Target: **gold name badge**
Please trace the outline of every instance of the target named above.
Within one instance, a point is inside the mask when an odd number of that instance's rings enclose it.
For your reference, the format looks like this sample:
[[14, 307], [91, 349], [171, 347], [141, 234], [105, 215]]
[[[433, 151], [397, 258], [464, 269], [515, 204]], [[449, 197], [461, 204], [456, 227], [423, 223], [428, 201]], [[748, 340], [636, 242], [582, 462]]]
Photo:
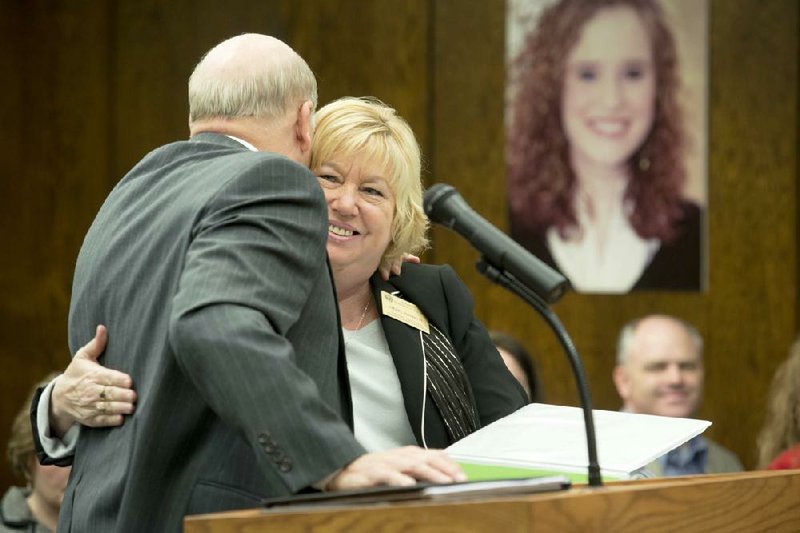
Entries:
[[382, 290], [381, 295], [383, 313], [388, 316], [426, 333], [430, 333], [429, 323], [427, 319], [418, 307], [414, 304], [386, 292]]

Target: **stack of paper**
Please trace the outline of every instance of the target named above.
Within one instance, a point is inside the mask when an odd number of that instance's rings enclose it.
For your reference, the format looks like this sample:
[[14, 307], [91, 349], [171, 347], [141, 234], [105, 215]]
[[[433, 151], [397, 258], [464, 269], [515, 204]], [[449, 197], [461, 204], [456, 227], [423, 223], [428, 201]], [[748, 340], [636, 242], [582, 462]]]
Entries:
[[[530, 404], [460, 440], [446, 450], [451, 457], [463, 465], [470, 479], [547, 475], [555, 473], [568, 474], [573, 481], [584, 481], [588, 458], [583, 413], [580, 408], [543, 404]], [[712, 424], [703, 420], [642, 415], [610, 411], [594, 410], [593, 414], [596, 433], [598, 457], [602, 475], [607, 479], [627, 479], [632, 474], [657, 458], [703, 432]]]

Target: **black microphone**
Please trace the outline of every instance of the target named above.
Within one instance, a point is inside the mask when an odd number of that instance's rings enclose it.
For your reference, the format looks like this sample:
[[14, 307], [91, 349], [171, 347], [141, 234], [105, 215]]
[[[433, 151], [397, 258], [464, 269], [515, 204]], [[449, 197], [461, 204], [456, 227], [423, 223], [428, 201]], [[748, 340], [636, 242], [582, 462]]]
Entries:
[[580, 396], [586, 430], [588, 463], [587, 468], [589, 485], [593, 487], [602, 486], [601, 470], [598, 462], [595, 429], [593, 418], [591, 397], [582, 362], [572, 341], [557, 316], [547, 305], [558, 300], [568, 288], [568, 281], [559, 273], [528, 252], [474, 211], [451, 185], [435, 184], [424, 193], [424, 210], [430, 220], [454, 230], [468, 240], [482, 255], [482, 260], [477, 263], [478, 270], [489, 279], [516, 294], [528, 303], [546, 320], [557, 336], [569, 359]]
[[502, 232], [473, 210], [453, 187], [439, 182], [430, 187], [424, 194], [424, 211], [431, 221], [449, 228], [460, 234], [472, 244], [492, 266], [511, 275], [548, 303], [556, 302], [564, 293], [569, 285], [565, 277], [530, 253], [508, 236]]

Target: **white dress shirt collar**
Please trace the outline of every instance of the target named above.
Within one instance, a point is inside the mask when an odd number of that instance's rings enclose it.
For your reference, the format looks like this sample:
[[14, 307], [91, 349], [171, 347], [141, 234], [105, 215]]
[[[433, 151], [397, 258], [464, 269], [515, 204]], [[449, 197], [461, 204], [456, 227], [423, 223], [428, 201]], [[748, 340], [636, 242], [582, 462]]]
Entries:
[[258, 151], [257, 148], [250, 143], [244, 140], [239, 138], [232, 135], [228, 135], [226, 134], [227, 137], [238, 142], [244, 146], [251, 151]]

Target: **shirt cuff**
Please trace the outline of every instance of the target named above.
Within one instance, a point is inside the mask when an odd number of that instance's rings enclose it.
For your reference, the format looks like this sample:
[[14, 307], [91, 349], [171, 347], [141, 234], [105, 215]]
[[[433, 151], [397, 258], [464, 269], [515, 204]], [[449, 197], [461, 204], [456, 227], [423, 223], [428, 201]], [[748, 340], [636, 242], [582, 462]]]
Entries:
[[51, 459], [58, 459], [70, 456], [74, 454], [80, 431], [80, 424], [74, 424], [61, 439], [52, 434], [49, 418], [51, 394], [58, 376], [45, 387], [42, 393], [37, 407], [36, 420], [37, 430], [43, 450]]

